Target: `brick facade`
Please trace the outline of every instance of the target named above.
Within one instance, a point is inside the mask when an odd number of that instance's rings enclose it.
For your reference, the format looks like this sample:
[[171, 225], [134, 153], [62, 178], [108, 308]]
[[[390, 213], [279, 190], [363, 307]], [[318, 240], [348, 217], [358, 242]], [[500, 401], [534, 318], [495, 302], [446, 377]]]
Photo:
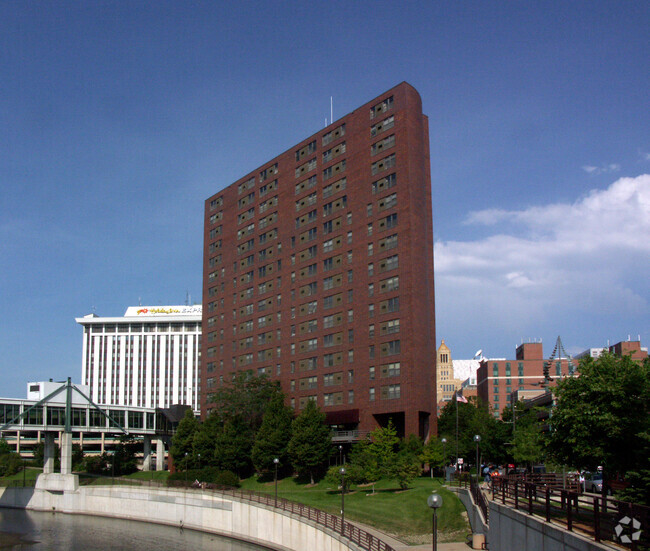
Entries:
[[370, 430], [392, 418], [401, 433], [427, 436], [435, 428], [435, 337], [432, 216], [427, 117], [423, 116], [419, 93], [404, 82], [294, 146], [209, 198], [205, 204], [201, 410], [204, 416], [211, 410], [211, 393], [235, 371], [247, 370], [279, 380], [291, 406], [298, 412], [312, 398], [327, 415], [329, 424], [342, 430]]

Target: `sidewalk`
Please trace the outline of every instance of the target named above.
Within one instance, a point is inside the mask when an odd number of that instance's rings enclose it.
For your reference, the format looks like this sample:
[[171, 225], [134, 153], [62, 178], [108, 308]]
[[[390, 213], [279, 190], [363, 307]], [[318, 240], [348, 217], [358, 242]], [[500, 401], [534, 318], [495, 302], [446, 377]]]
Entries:
[[[432, 548], [432, 541], [426, 544], [416, 545], [409, 545], [402, 542], [370, 526], [353, 521], [347, 521], [379, 538], [392, 547], [397, 551], [430, 551]], [[463, 542], [442, 543], [438, 541], [437, 548], [440, 551], [467, 551], [471, 550], [471, 546]]]

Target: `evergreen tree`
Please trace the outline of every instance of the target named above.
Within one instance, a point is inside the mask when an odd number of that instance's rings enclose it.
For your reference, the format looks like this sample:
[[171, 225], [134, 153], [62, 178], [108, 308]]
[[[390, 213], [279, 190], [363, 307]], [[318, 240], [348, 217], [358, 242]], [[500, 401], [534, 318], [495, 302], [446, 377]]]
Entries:
[[215, 462], [219, 468], [235, 472], [240, 478], [244, 478], [250, 474], [252, 469], [251, 456], [251, 451], [253, 439], [249, 426], [239, 418], [234, 418], [224, 424], [216, 439], [215, 456]]
[[191, 408], [187, 408], [184, 417], [179, 424], [172, 440], [172, 445], [170, 449], [170, 453], [177, 468], [183, 470], [187, 470], [192, 462], [193, 450], [193, 440], [199, 428], [199, 423], [194, 414]]
[[274, 470], [274, 458], [279, 459], [278, 467], [286, 466], [288, 457], [287, 447], [291, 436], [291, 426], [293, 419], [293, 410], [284, 404], [284, 394], [276, 393], [268, 404], [260, 428], [257, 432], [252, 450], [252, 462], [258, 472]]
[[314, 484], [314, 475], [327, 462], [331, 449], [331, 437], [329, 428], [325, 424], [325, 414], [320, 411], [315, 402], [310, 400], [303, 411], [292, 423], [292, 434], [288, 449], [290, 459], [295, 470], [300, 474], [309, 474], [311, 483]]
[[396, 429], [390, 419], [386, 427], [377, 427], [371, 433], [371, 444], [369, 448], [371, 454], [375, 457], [381, 473], [385, 476], [390, 477], [392, 472], [393, 467], [397, 457], [397, 449], [399, 442]]

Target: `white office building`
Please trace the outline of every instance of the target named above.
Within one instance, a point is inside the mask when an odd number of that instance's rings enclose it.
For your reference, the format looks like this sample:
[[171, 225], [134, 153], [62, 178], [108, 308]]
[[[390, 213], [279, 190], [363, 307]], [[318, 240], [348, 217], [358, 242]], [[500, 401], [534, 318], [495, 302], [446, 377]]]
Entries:
[[167, 408], [174, 404], [190, 405], [198, 414], [199, 406], [199, 370], [200, 362], [202, 305], [188, 306], [128, 307], [123, 317], [99, 317], [93, 313], [75, 320], [84, 327], [81, 383], [89, 388], [91, 399], [100, 405], [114, 405], [150, 408]]

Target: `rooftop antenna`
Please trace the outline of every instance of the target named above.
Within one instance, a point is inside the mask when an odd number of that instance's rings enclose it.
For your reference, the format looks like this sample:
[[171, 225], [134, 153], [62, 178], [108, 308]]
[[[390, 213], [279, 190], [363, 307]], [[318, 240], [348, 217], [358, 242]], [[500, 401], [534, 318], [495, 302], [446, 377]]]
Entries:
[[334, 97], [330, 96], [330, 121], [333, 122], [333, 98]]

